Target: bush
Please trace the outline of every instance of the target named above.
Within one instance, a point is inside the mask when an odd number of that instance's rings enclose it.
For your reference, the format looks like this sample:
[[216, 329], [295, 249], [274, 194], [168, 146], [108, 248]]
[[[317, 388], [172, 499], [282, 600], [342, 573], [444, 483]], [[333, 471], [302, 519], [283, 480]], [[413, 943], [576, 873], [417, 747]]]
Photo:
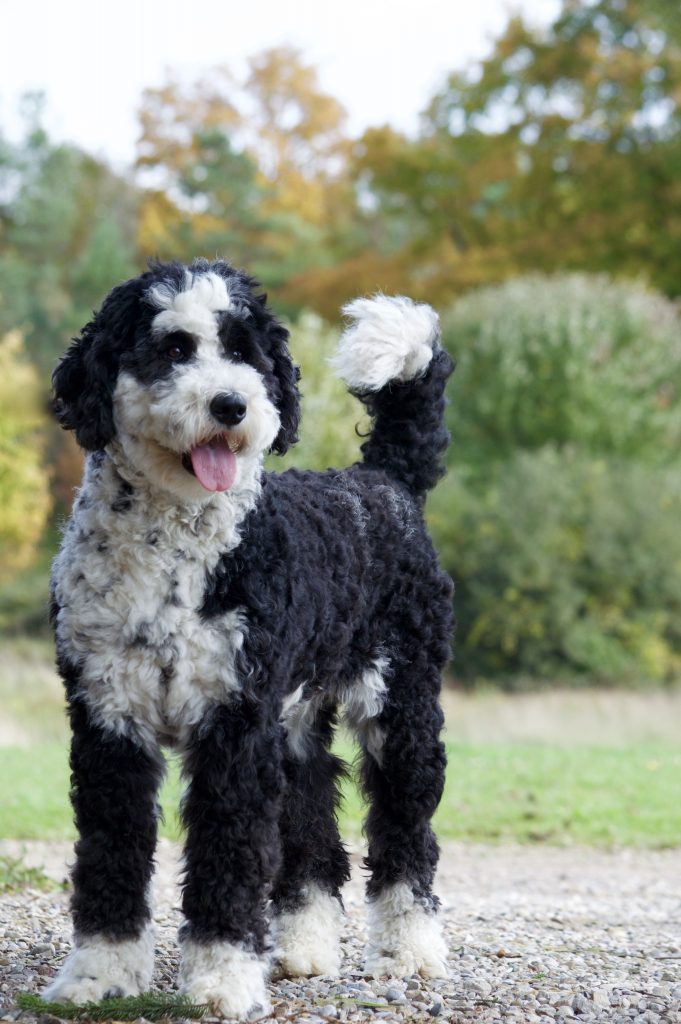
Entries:
[[358, 401], [350, 395], [329, 364], [330, 357], [334, 354], [340, 331], [330, 327], [314, 313], [303, 313], [291, 330], [291, 349], [294, 359], [301, 367], [302, 418], [299, 443], [292, 448], [283, 459], [274, 457], [268, 460], [268, 468], [278, 471], [295, 466], [304, 469], [323, 470], [327, 468], [348, 466], [358, 459], [360, 441], [354, 428], [358, 424], [368, 424], [363, 408]]
[[50, 508], [50, 500], [47, 474], [43, 465], [42, 446], [46, 417], [37, 372], [24, 358], [23, 340], [17, 332], [11, 332], [0, 339], [0, 509], [0, 573], [5, 583], [31, 564], [46, 523]]
[[646, 466], [588, 456], [573, 449], [548, 446], [533, 452], [518, 452], [494, 470], [485, 486], [473, 485], [465, 471], [453, 472], [431, 499], [429, 518], [444, 565], [455, 579], [458, 626], [456, 672], [471, 683], [479, 676], [510, 682], [526, 674], [538, 679], [591, 680], [612, 683], [673, 680], [681, 671], [681, 468]]
[[572, 445], [591, 452], [658, 462], [678, 460], [681, 449], [681, 325], [674, 304], [634, 283], [615, 282], [603, 277], [571, 274], [553, 277], [527, 276], [499, 286], [477, 290], [458, 300], [442, 320], [445, 343], [458, 362], [451, 393], [450, 422], [454, 441], [450, 453], [450, 463], [480, 466], [513, 457], [519, 449]]

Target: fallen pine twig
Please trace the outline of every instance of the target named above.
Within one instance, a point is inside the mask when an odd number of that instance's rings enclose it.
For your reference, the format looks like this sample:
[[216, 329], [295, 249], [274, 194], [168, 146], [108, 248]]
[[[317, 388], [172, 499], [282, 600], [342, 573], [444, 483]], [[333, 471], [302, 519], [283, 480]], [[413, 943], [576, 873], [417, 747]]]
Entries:
[[152, 1022], [167, 1019], [202, 1019], [210, 1008], [204, 1004], [196, 1004], [185, 997], [177, 995], [165, 996], [153, 994], [106, 999], [99, 1002], [90, 1002], [80, 1005], [69, 1003], [47, 1002], [36, 995], [28, 993], [20, 993], [16, 999], [16, 1004], [21, 1010], [33, 1012], [39, 1016], [49, 1014], [64, 1020], [85, 1021], [134, 1021], [141, 1017]]

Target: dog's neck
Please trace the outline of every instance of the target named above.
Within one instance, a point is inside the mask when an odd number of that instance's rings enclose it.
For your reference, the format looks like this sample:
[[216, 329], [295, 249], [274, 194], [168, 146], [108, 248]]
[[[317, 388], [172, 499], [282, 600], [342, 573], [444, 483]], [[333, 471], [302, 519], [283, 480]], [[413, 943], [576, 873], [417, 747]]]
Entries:
[[118, 524], [124, 533], [137, 517], [125, 515], [129, 510], [140, 509], [145, 527], [161, 526], [172, 531], [186, 531], [195, 535], [216, 530], [232, 538], [231, 548], [238, 539], [238, 530], [248, 513], [256, 506], [262, 487], [262, 458], [244, 459], [241, 464], [239, 477], [232, 488], [222, 493], [207, 493], [205, 500], [194, 502], [184, 501], [169, 491], [155, 486], [129, 460], [120, 444], [113, 442], [105, 450], [89, 454], [86, 463], [82, 489], [74, 510], [77, 514], [79, 504], [100, 504], [114, 512], [120, 510], [120, 516], [106, 516], [113, 530]]

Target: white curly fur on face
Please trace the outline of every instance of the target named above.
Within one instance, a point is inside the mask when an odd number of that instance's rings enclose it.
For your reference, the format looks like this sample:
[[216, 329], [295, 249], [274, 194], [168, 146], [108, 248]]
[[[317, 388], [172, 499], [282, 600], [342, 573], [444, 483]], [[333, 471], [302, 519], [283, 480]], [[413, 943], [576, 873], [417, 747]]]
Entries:
[[421, 376], [430, 362], [439, 334], [439, 320], [434, 310], [429, 305], [416, 303], [404, 296], [393, 297], [378, 295], [371, 298], [358, 298], [343, 307], [343, 313], [351, 322], [341, 336], [336, 354], [331, 361], [337, 372], [350, 388], [360, 391], [378, 391], [392, 381], [405, 382]]
[[57, 976], [41, 994], [44, 999], [58, 1001], [70, 1001], [77, 1004], [88, 1002], [98, 1002], [108, 994], [120, 996], [132, 996], [148, 990], [152, 980], [154, 949], [154, 931], [149, 925], [138, 939], [116, 942], [101, 936], [89, 936], [78, 940], [75, 947], [68, 956]]
[[334, 977], [339, 975], [341, 962], [340, 935], [343, 916], [339, 900], [312, 883], [308, 889], [302, 906], [294, 911], [283, 912], [274, 918], [275, 955], [282, 974], [292, 977], [324, 975]]
[[[252, 366], [226, 358], [218, 333], [218, 313], [232, 311], [239, 316], [247, 313], [230, 298], [227, 282], [217, 274], [207, 273], [194, 276], [186, 271], [184, 291], [176, 292], [168, 285], [160, 284], [148, 290], [147, 301], [160, 310], [151, 322], [151, 334], [161, 336], [179, 329], [195, 337], [197, 348], [191, 359], [174, 366], [170, 375], [149, 385], [141, 384], [131, 373], [124, 371], [119, 374], [113, 396], [114, 416], [117, 438], [111, 450], [121, 449], [129, 463], [153, 485], [186, 502], [206, 501], [211, 495], [182, 464], [182, 456], [196, 445], [219, 435], [225, 436], [237, 457], [236, 486], [253, 472], [248, 461], [260, 461], [278, 434], [281, 425], [277, 410], [269, 398], [262, 377]], [[218, 393], [238, 393], [246, 401], [246, 418], [236, 427], [227, 429], [210, 414], [210, 403]]]
[[[199, 443], [221, 434], [229, 438], [230, 445], [237, 453], [237, 475], [231, 491], [253, 472], [248, 463], [255, 461], [260, 469], [263, 454], [272, 444], [280, 428], [278, 413], [268, 397], [261, 377], [253, 367], [231, 363], [217, 353], [217, 346], [203, 341], [199, 346], [197, 361], [177, 368], [169, 379], [147, 386], [140, 384], [130, 373], [121, 372], [114, 393], [114, 414], [118, 444], [133, 467], [154, 485], [181, 500], [194, 503], [209, 500], [210, 494], [182, 464], [182, 455]], [[238, 427], [227, 430], [212, 417], [209, 410], [210, 401], [220, 392], [238, 392], [247, 402], [247, 415]]]
[[271, 1010], [266, 984], [269, 962], [240, 945], [223, 942], [201, 944], [186, 940], [182, 946], [181, 989], [195, 1002], [208, 1004], [215, 1013], [228, 1018], [240, 1017], [257, 1010], [259, 1016], [266, 1016]]
[[369, 902], [369, 935], [365, 955], [365, 972], [372, 977], [402, 977], [418, 973], [426, 977], [443, 978], [448, 976], [447, 959], [447, 950], [437, 914], [420, 904], [414, 895], [410, 886], [404, 883], [399, 883], [381, 892], [379, 896]]

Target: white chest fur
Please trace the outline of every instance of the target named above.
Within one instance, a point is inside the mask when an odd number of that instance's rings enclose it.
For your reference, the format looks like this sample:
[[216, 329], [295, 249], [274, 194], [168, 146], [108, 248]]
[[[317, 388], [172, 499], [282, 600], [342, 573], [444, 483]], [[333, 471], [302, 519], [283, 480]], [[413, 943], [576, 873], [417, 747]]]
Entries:
[[168, 740], [182, 745], [211, 703], [225, 699], [239, 688], [234, 659], [243, 642], [244, 626], [238, 609], [206, 622], [200, 616], [207, 576], [215, 567], [221, 555], [239, 544], [238, 525], [257, 495], [252, 490], [248, 501], [216, 494], [206, 505], [188, 508], [151, 501], [137, 491], [130, 494], [108, 459], [100, 464], [91, 461], [53, 573], [54, 592], [59, 609], [56, 628], [59, 647], [78, 668], [82, 692], [100, 725], [121, 732], [133, 732], [146, 743]]

